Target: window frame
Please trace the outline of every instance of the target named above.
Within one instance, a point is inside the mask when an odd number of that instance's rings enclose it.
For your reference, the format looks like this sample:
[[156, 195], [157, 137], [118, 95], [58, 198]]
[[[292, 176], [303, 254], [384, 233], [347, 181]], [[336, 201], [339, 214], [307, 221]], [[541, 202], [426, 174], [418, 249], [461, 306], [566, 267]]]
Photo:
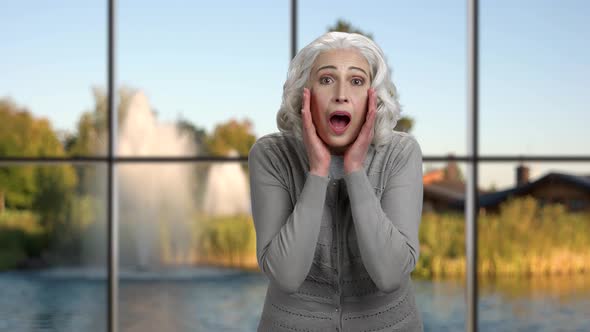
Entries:
[[[451, 161], [461, 161], [467, 163], [465, 216], [466, 264], [466, 331], [472, 332], [478, 330], [478, 314], [477, 305], [478, 301], [477, 282], [477, 224], [479, 207], [478, 182], [478, 169], [481, 162], [533, 161], [550, 162], [590, 162], [590, 155], [561, 156], [557, 155], [496, 155], [480, 156], [478, 144], [479, 94], [479, 74], [478, 61], [479, 41], [478, 0], [467, 0], [467, 139], [467, 156], [423, 156], [423, 162]], [[189, 163], [216, 162], [247, 162], [247, 156], [229, 157], [196, 156], [176, 157], [118, 157], [114, 155], [117, 143], [113, 133], [117, 132], [116, 101], [115, 61], [116, 57], [116, 0], [107, 0], [108, 49], [107, 59], [108, 136], [109, 142], [107, 156], [95, 157], [12, 157], [0, 156], [0, 166], [10, 165], [71, 164], [107, 165], [107, 240], [108, 259], [107, 270], [108, 275], [107, 300], [107, 328], [109, 332], [118, 332], [118, 247], [117, 192], [116, 173], [118, 164], [131, 163], [172, 163], [185, 162]], [[290, 0], [290, 31], [291, 59], [295, 56], [297, 49], [297, 0]]]

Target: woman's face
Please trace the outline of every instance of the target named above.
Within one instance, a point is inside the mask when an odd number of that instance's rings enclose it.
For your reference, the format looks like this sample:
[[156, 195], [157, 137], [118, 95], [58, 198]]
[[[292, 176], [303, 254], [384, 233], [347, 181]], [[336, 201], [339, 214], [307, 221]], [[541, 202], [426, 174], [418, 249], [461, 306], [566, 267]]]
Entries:
[[337, 49], [322, 52], [318, 55], [312, 67], [309, 80], [307, 85], [311, 92], [310, 109], [314, 125], [319, 136], [331, 149], [332, 154], [342, 154], [350, 144], [354, 142], [364, 123], [367, 110], [368, 90], [370, 86], [370, 77], [369, 64], [361, 53], [355, 49]]

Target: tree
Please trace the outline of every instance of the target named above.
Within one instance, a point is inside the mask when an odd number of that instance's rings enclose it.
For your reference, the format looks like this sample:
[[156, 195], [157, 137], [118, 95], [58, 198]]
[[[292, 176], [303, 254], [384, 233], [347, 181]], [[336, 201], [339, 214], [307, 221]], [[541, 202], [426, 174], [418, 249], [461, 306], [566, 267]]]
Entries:
[[189, 132], [190, 137], [194, 137], [195, 142], [195, 146], [200, 147], [201, 151], [199, 151], [199, 154], [204, 155], [209, 155], [210, 153], [207, 148], [206, 142], [207, 138], [207, 134], [205, 129], [197, 127], [192, 123], [185, 119], [179, 119], [177, 122], [177, 127], [179, 131], [184, 132]]
[[211, 155], [216, 156], [227, 156], [230, 150], [236, 150], [240, 156], [247, 156], [250, 149], [257, 139], [252, 131], [253, 127], [251, 121], [247, 119], [245, 119], [240, 122], [234, 119], [232, 119], [227, 122], [217, 125], [213, 132], [206, 140], [206, 146]]
[[[67, 137], [64, 144], [70, 156], [82, 156], [105, 155], [107, 152], [108, 134], [107, 129], [108, 109], [106, 92], [102, 88], [94, 87], [92, 90], [95, 102], [94, 108], [83, 113], [78, 122], [76, 134]], [[133, 97], [139, 91], [133, 88], [124, 86], [119, 89], [117, 111], [120, 131], [129, 111], [129, 105]], [[195, 139], [196, 146], [203, 148], [206, 135], [205, 130], [197, 127], [184, 118], [177, 121], [177, 127], [181, 132], [186, 131], [193, 135]], [[154, 108], [150, 111], [156, 116], [157, 112]]]
[[[85, 111], [80, 118], [77, 125], [77, 133], [69, 137], [66, 143], [68, 155], [73, 156], [87, 156], [106, 155], [108, 147], [108, 104], [107, 95], [103, 88], [93, 87], [92, 91], [95, 103], [94, 108], [90, 110]], [[128, 87], [121, 87], [118, 92], [118, 100], [117, 111], [119, 124], [123, 124], [128, 111], [128, 107], [131, 99], [138, 90]]]
[[414, 121], [412, 118], [403, 116], [398, 121], [394, 129], [394, 130], [409, 133], [411, 130], [413, 126]]
[[[73, 194], [73, 190], [77, 183], [77, 178], [72, 165], [46, 166], [24, 165], [26, 166], [4, 167], [0, 168], [0, 191], [4, 192], [6, 209], [31, 210], [38, 213], [41, 224], [50, 236], [54, 230], [68, 224], [67, 214]], [[13, 101], [3, 98], [0, 102], [0, 155], [4, 156], [51, 157], [65, 157], [65, 151], [47, 119], [35, 119], [29, 110], [18, 106]]]
[[373, 39], [373, 35], [370, 33], [364, 32], [352, 26], [351, 23], [343, 19], [338, 19], [334, 26], [328, 26], [327, 31], [328, 29], [328, 32], [334, 31], [352, 33], [356, 33], [361, 34], [369, 38], [369, 39]]
[[[334, 31], [352, 33], [357, 33], [363, 35], [368, 38], [373, 40], [373, 34], [365, 32], [355, 27], [353, 27], [351, 23], [343, 19], [338, 19], [334, 26], [328, 26], [327, 31], [329, 32]], [[411, 117], [402, 116], [398, 121], [394, 129], [394, 130], [398, 131], [402, 131], [408, 133], [410, 132], [413, 126], [414, 121]]]

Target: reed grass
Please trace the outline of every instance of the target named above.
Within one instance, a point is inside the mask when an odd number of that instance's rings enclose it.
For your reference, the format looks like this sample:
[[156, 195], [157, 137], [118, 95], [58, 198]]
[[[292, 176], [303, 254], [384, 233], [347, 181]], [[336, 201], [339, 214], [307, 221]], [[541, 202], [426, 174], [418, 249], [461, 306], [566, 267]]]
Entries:
[[[590, 273], [590, 213], [570, 213], [560, 204], [541, 206], [532, 196], [511, 200], [501, 205], [499, 214], [481, 213], [478, 219], [478, 274], [486, 277], [505, 276], [552, 276]], [[258, 270], [256, 255], [256, 238], [252, 217], [248, 215], [217, 217], [198, 215], [194, 219], [190, 242], [190, 263], [234, 267], [251, 270]], [[442, 213], [425, 212], [422, 217], [419, 233], [421, 255], [411, 276], [430, 279], [454, 277], [464, 277], [466, 269], [465, 260], [465, 223], [463, 214], [450, 212]], [[38, 217], [33, 213], [25, 211], [5, 211], [0, 214], [0, 270], [14, 268], [19, 261], [37, 254], [43, 249], [45, 232], [39, 224]], [[160, 236], [170, 236], [165, 231]]]

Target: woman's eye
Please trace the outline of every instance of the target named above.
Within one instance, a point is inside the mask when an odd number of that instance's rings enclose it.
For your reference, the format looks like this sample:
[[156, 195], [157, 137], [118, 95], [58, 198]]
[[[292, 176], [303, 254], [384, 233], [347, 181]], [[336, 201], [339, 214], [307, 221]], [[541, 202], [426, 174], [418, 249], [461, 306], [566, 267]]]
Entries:
[[[364, 84], [364, 80], [359, 78], [355, 78], [351, 80], [352, 84], [357, 86], [361, 86]], [[325, 76], [327, 77], [321, 77], [320, 79], [320, 83], [323, 84], [328, 84], [332, 82], [332, 79], [333, 78]]]

